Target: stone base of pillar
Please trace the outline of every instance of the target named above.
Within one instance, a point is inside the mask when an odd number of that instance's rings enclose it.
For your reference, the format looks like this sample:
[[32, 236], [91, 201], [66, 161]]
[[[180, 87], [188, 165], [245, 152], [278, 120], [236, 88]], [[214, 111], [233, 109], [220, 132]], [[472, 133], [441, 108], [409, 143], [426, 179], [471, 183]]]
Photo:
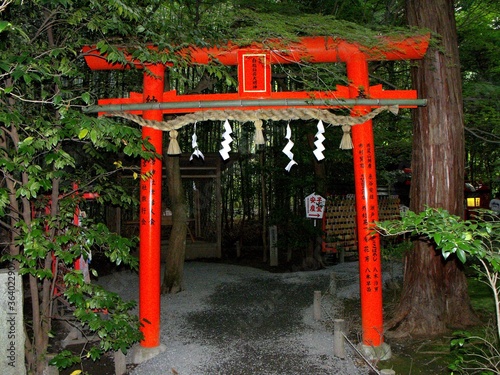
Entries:
[[166, 351], [166, 347], [163, 343], [156, 347], [143, 347], [138, 344], [131, 348], [127, 356], [128, 358], [128, 363], [139, 364], [152, 358], [165, 351]]
[[371, 361], [374, 360], [380, 361], [389, 360], [392, 356], [392, 352], [390, 346], [386, 343], [382, 343], [381, 345], [376, 347], [374, 346], [370, 346], [362, 344], [358, 344], [357, 349], [362, 353], [364, 357]]

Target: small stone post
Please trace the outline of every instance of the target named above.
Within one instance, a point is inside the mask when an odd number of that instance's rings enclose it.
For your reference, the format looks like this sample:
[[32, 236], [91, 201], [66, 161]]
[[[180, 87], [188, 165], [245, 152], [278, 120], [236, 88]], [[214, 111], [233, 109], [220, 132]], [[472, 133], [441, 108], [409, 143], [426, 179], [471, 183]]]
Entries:
[[330, 281], [329, 288], [329, 292], [332, 297], [336, 297], [337, 289], [337, 283], [335, 271], [330, 274]]
[[346, 356], [344, 335], [343, 335], [345, 327], [345, 321], [342, 319], [335, 319], [334, 324], [333, 351], [335, 356], [339, 358], [345, 358]]
[[127, 372], [126, 365], [126, 357], [124, 353], [120, 350], [114, 352], [114, 353], [115, 375], [123, 375]]
[[270, 254], [270, 265], [271, 267], [278, 266], [278, 251], [277, 244], [278, 238], [277, 227], [278, 226], [274, 225], [269, 227], [269, 232]]
[[240, 241], [238, 240], [235, 245], [236, 247], [236, 257], [239, 259], [241, 256], [241, 248]]
[[314, 320], [321, 320], [321, 291], [314, 291], [313, 313]]

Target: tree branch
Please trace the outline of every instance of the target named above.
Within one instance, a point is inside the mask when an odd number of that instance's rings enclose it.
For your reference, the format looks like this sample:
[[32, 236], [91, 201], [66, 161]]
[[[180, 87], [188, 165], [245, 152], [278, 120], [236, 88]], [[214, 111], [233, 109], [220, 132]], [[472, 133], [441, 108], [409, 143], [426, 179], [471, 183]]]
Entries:
[[[465, 127], [465, 130], [473, 135], [478, 138], [488, 143], [493, 143], [495, 144], [500, 143], [500, 137], [492, 133], [481, 130], [480, 129], [472, 128]], [[489, 139], [479, 134], [480, 133], [482, 133], [497, 139]]]

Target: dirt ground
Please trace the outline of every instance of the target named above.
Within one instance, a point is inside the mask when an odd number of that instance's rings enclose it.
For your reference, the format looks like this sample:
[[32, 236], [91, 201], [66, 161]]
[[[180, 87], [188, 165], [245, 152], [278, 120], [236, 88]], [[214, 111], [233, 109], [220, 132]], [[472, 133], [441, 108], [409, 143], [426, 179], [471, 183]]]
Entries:
[[[129, 364], [127, 368], [129, 374], [165, 375], [172, 374], [202, 375], [207, 374], [278, 374], [282, 375], [309, 374], [369, 374], [370, 370], [351, 348], [347, 347], [347, 357], [343, 359], [335, 358], [332, 352], [333, 329], [326, 321], [331, 318], [332, 308], [327, 306], [323, 323], [312, 319], [312, 303], [315, 290], [327, 291], [329, 287], [331, 268], [306, 272], [291, 272], [289, 268], [249, 267], [252, 263], [242, 259], [242, 264], [229, 264], [221, 262], [187, 262], [185, 272], [185, 291], [174, 295], [162, 296], [162, 324], [161, 342], [167, 346], [166, 352], [137, 366]], [[137, 299], [137, 275], [123, 270], [99, 279], [127, 299]], [[89, 374], [114, 374], [113, 358], [107, 355], [95, 362], [89, 360], [60, 373], [70, 375], [73, 370], [80, 369]], [[342, 279], [346, 274], [356, 273], [357, 264], [347, 263], [337, 271]], [[339, 291], [339, 299], [360, 289], [352, 286], [352, 280], [345, 280], [345, 292]], [[76, 352], [82, 348], [75, 347]]]
[[[293, 272], [290, 266], [270, 267], [259, 260], [246, 258], [235, 261], [186, 262], [185, 290], [177, 294], [162, 297], [162, 325], [161, 342], [167, 346], [167, 351], [143, 364], [127, 364], [127, 374], [136, 375], [275, 374], [286, 375], [305, 374], [375, 374], [352, 348], [347, 345], [348, 359], [342, 360], [334, 357], [332, 351], [333, 318], [346, 318], [348, 337], [355, 343], [359, 342], [360, 320], [359, 285], [357, 263], [333, 264], [322, 270]], [[398, 374], [447, 374], [448, 338], [443, 338], [440, 342], [408, 340], [390, 343], [394, 358], [386, 363], [378, 363], [378, 368], [399, 368]], [[138, 299], [137, 276], [127, 271], [119, 271], [103, 277], [99, 280], [127, 299]], [[384, 304], [387, 310], [397, 299], [397, 286], [401, 279], [400, 264], [384, 266]], [[107, 355], [98, 361], [86, 360], [80, 365], [61, 371], [61, 375], [70, 375], [74, 370], [83, 369], [87, 374], [114, 375], [113, 356]], [[312, 296], [315, 289], [323, 292], [321, 323], [311, 320]], [[332, 272], [336, 274], [337, 289], [335, 298], [328, 294]]]

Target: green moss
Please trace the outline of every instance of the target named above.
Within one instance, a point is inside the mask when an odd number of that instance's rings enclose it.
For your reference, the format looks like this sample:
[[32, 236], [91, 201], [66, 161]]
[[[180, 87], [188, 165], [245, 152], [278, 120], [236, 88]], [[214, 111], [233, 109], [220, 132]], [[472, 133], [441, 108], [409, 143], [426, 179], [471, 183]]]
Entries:
[[369, 47], [380, 45], [380, 35], [403, 39], [410, 36], [425, 34], [429, 31], [406, 28], [397, 28], [392, 26], [390, 29], [382, 27], [375, 29], [370, 29], [348, 21], [339, 20], [332, 16], [316, 14], [297, 14], [290, 16], [272, 12], [262, 13], [247, 9], [238, 11], [230, 28], [232, 34], [228, 37], [240, 46], [247, 45], [253, 42], [264, 42], [270, 39], [280, 39], [286, 42], [292, 42], [303, 36], [331, 36], [358, 43]]
[[492, 319], [495, 311], [495, 302], [493, 296], [493, 292], [491, 289], [491, 287], [476, 277], [468, 277], [468, 288], [472, 306], [481, 318]]
[[[452, 363], [455, 357], [450, 350], [451, 340], [455, 337], [451, 330], [449, 335], [427, 340], [414, 340], [408, 339], [400, 340], [388, 340], [392, 350], [393, 356], [390, 360], [381, 362], [376, 366], [380, 369], [388, 368], [393, 369], [398, 374], [410, 374], [414, 375], [423, 374], [449, 374], [448, 365]], [[471, 304], [484, 324], [469, 328], [468, 330], [471, 334], [485, 337], [485, 333], [494, 318], [494, 301], [491, 289], [488, 285], [478, 279], [476, 273], [469, 269], [467, 269], [469, 294], [471, 299]], [[385, 304], [390, 302], [384, 299]]]
[[401, 342], [395, 341], [389, 343], [393, 354], [392, 359], [381, 362], [376, 366], [380, 369], [393, 369], [398, 374], [426, 375], [431, 374], [436, 375], [449, 374], [448, 365], [452, 359], [450, 352], [450, 336], [432, 340], [416, 340], [406, 339]]

